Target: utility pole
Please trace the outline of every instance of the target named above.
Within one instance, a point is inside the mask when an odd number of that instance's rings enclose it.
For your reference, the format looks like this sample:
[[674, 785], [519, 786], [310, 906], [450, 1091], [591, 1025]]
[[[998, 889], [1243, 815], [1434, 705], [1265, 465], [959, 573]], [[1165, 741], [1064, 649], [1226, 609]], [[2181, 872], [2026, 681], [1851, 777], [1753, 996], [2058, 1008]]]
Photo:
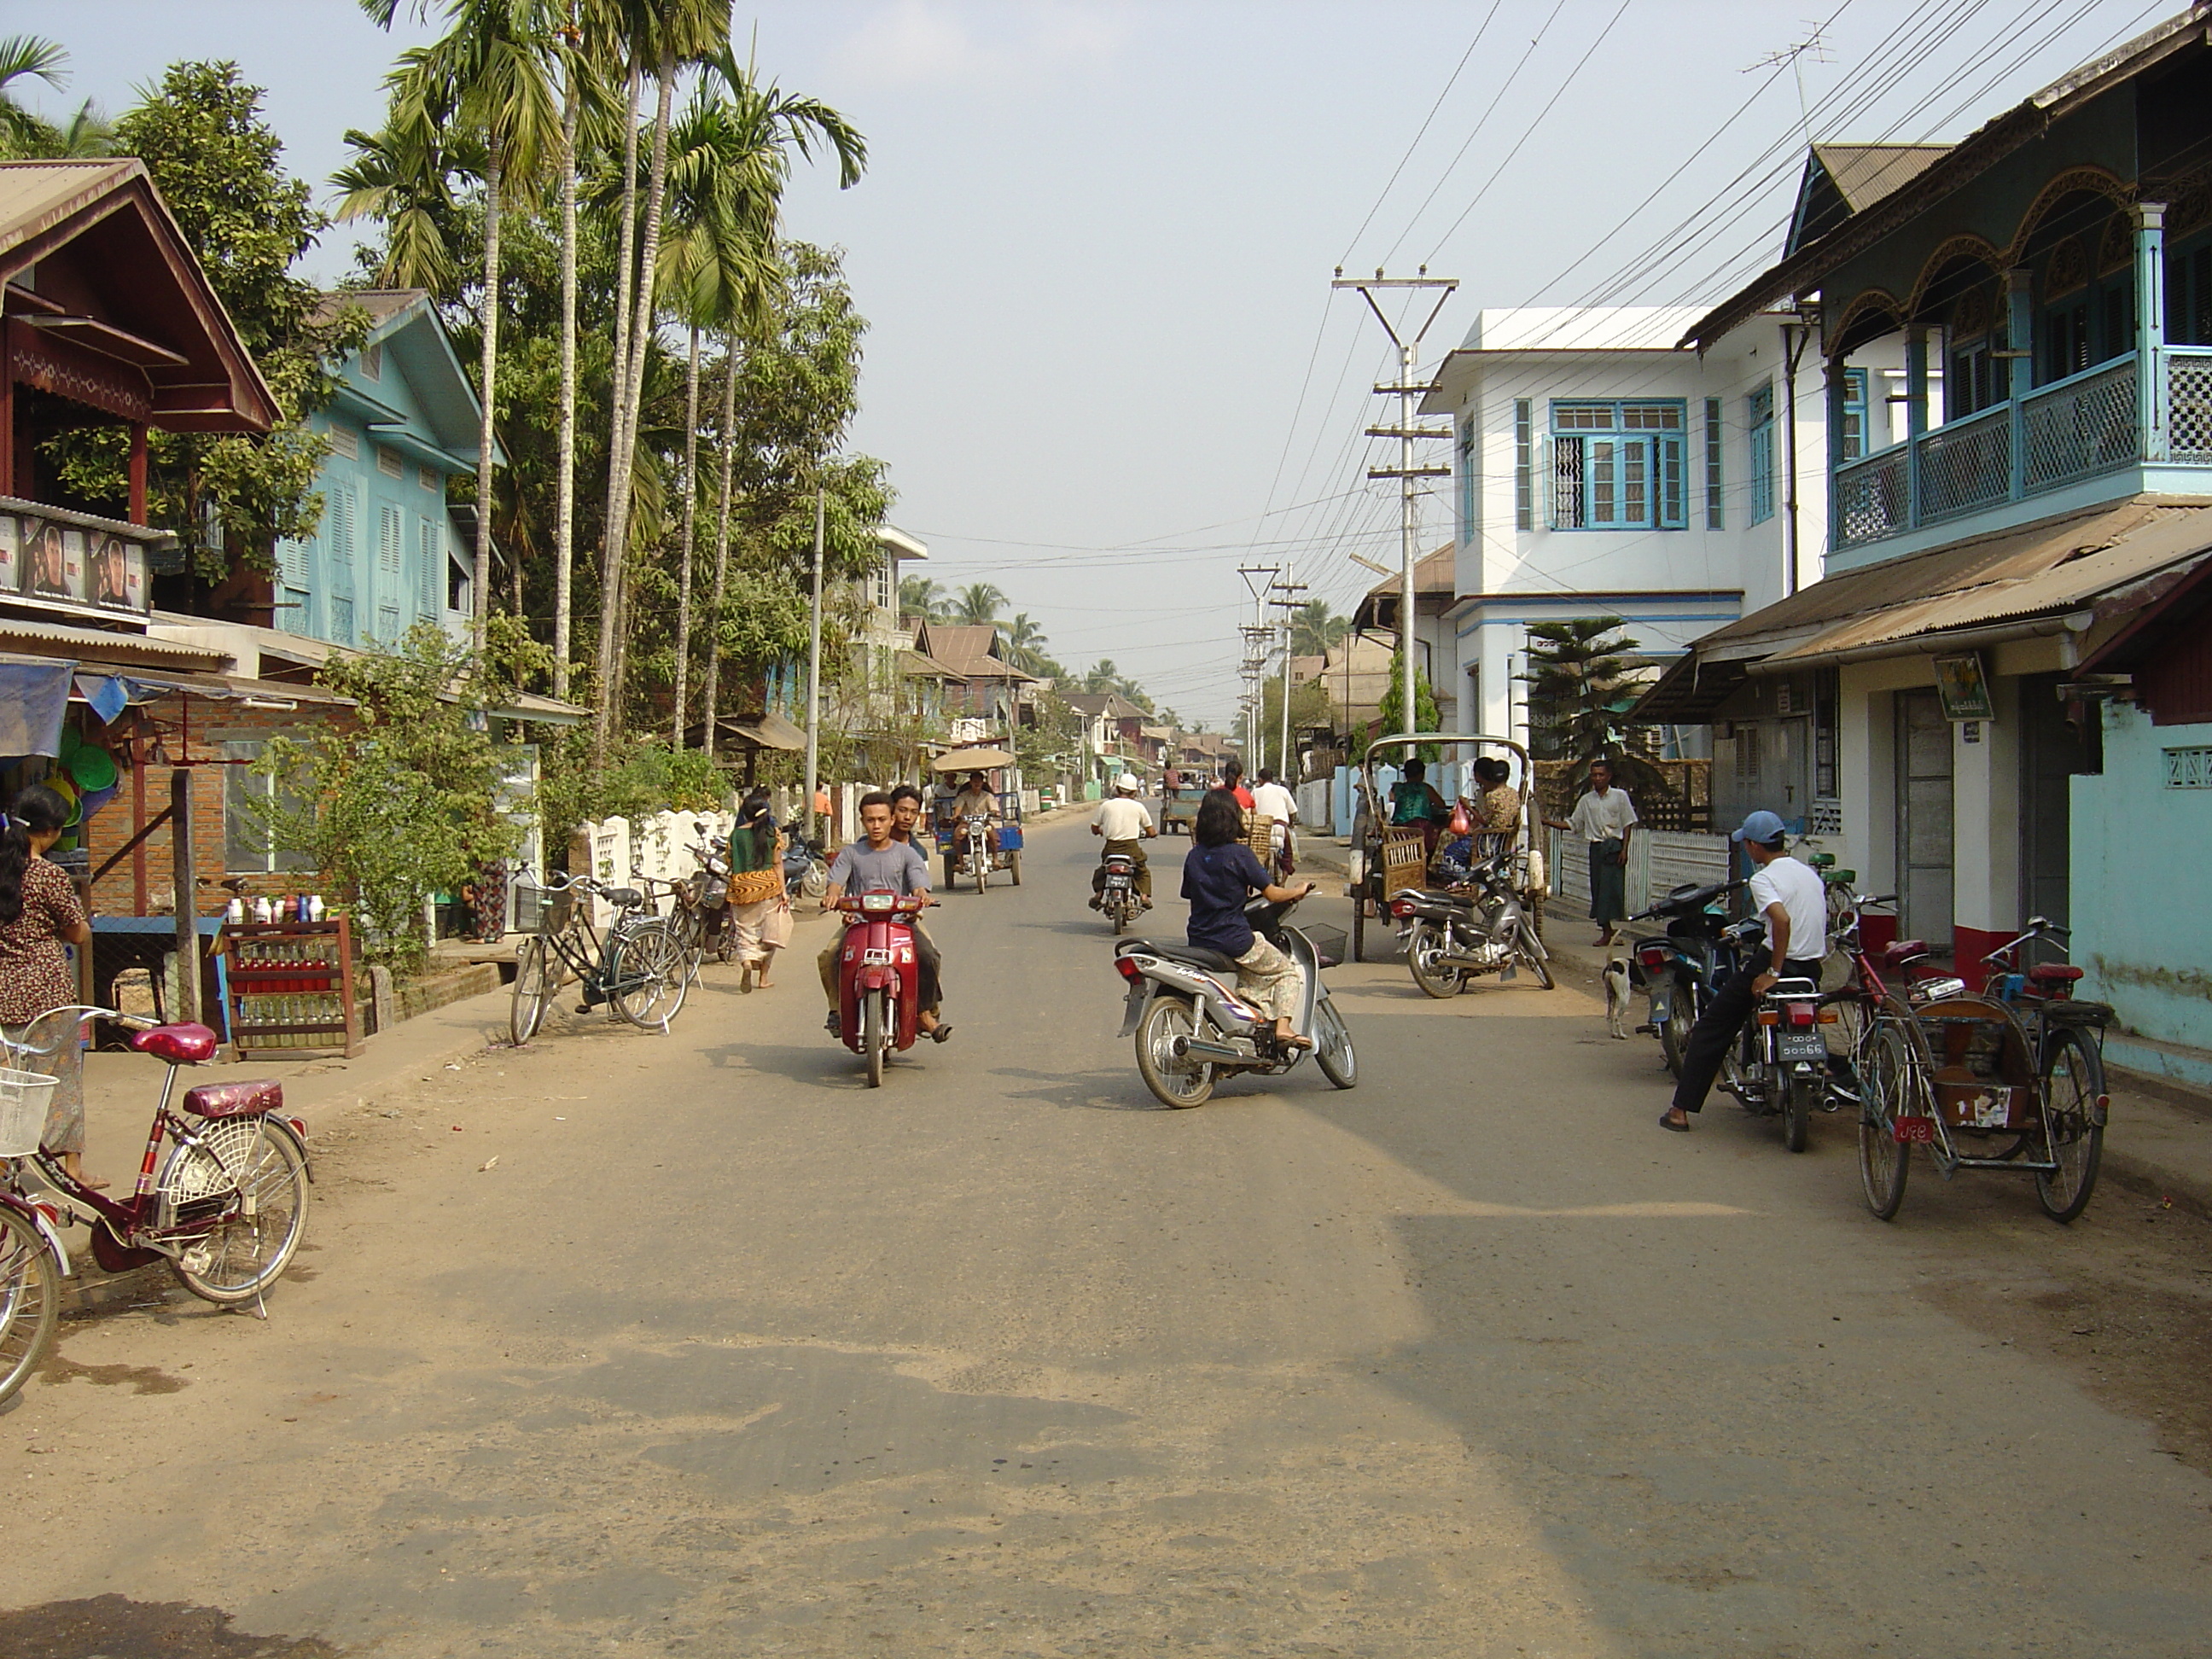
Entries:
[[1261, 689], [1266, 677], [1267, 653], [1273, 631], [1264, 616], [1267, 599], [1281, 574], [1280, 566], [1240, 566], [1238, 574], [1244, 580], [1254, 601], [1253, 620], [1239, 629], [1244, 647], [1240, 672], [1244, 684], [1246, 740], [1244, 763], [1248, 773], [1256, 770], [1261, 760], [1263, 702]]
[[1281, 681], [1280, 732], [1277, 769], [1279, 781], [1294, 789], [1297, 781], [1290, 776], [1291, 665], [1294, 643], [1294, 617], [1299, 595], [1308, 589], [1292, 580], [1293, 568], [1286, 566], [1282, 578], [1271, 586], [1270, 593], [1281, 595], [1270, 600], [1281, 611], [1280, 633], [1283, 654]]
[[[1457, 279], [1430, 278], [1424, 264], [1414, 278], [1388, 278], [1379, 267], [1372, 278], [1346, 278], [1338, 266], [1331, 289], [1358, 290], [1399, 353], [1399, 373], [1395, 384], [1373, 387], [1375, 393], [1399, 398], [1399, 419], [1396, 427], [1370, 427], [1364, 435], [1399, 440], [1400, 464], [1395, 468], [1367, 468], [1370, 480], [1395, 478], [1400, 481], [1401, 498], [1401, 593], [1398, 634], [1402, 659], [1401, 708], [1406, 732], [1419, 730], [1415, 623], [1417, 618], [1415, 568], [1419, 558], [1418, 478], [1450, 476], [1449, 465], [1415, 465], [1413, 444], [1419, 439], [1451, 439], [1453, 429], [1414, 427], [1419, 399], [1432, 388], [1416, 380], [1419, 347], [1457, 284]], [[1392, 323], [1376, 300], [1376, 293], [1394, 289], [1437, 291], [1436, 302], [1417, 331], [1407, 337]]]
[[827, 834], [815, 821], [815, 805], [818, 787], [818, 742], [819, 678], [823, 611], [825, 501], [823, 489], [817, 486], [812, 558], [808, 684], [805, 732], [805, 821], [817, 835]]

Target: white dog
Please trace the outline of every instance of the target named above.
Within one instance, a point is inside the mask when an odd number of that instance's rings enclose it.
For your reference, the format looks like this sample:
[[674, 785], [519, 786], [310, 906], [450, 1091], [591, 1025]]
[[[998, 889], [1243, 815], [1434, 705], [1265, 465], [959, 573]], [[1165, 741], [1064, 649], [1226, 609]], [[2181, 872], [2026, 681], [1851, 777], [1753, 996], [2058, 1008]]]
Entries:
[[1612, 947], [1601, 975], [1606, 992], [1608, 1032], [1613, 1039], [1626, 1040], [1630, 1035], [1627, 1020], [1631, 1005], [1630, 963], [1626, 944], [1618, 944]]

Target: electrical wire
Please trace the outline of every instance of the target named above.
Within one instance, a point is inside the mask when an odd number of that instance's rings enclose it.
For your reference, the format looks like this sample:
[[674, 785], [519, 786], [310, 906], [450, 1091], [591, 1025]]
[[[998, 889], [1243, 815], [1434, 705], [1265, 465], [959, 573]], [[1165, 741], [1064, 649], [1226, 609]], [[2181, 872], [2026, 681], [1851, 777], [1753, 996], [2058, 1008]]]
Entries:
[[1382, 188], [1350, 240], [1338, 262], [1340, 268], [1349, 262], [1352, 254], [1418, 148], [1499, 9], [1503, 0], [1494, 0], [1466, 50]]

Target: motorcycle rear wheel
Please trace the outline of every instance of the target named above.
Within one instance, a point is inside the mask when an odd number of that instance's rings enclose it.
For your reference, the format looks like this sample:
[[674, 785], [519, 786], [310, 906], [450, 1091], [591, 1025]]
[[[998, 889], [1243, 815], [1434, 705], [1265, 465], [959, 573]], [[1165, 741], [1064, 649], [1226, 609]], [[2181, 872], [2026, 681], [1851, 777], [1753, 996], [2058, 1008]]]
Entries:
[[866, 1061], [868, 1087], [881, 1087], [884, 1077], [886, 1041], [884, 1008], [889, 993], [879, 990], [865, 994], [862, 1006], [863, 1048]]
[[1415, 923], [1407, 936], [1405, 950], [1407, 963], [1415, 984], [1430, 998], [1446, 1000], [1459, 994], [1465, 987], [1467, 976], [1461, 969], [1437, 963], [1437, 957], [1444, 948], [1445, 940], [1434, 926], [1425, 921]]
[[1825, 1078], [1817, 1074], [1802, 1074], [1793, 1072], [1787, 1079], [1777, 1080], [1783, 1091], [1784, 1145], [1792, 1154], [1805, 1152], [1808, 1143], [1809, 1124], [1813, 1113], [1819, 1109], [1826, 1091]]
[[1176, 1039], [1198, 1037], [1208, 1026], [1191, 1004], [1176, 996], [1157, 996], [1136, 1032], [1135, 1054], [1140, 1076], [1157, 1099], [1171, 1109], [1187, 1109], [1205, 1103], [1214, 1090], [1214, 1069], [1211, 1063], [1175, 1057], [1172, 1045]]

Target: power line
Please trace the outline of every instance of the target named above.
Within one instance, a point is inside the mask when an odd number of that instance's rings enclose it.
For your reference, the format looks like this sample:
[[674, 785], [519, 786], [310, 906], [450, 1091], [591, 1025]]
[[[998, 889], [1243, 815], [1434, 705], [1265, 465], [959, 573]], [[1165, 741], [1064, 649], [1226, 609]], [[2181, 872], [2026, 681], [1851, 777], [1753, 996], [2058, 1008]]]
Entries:
[[1420, 143], [1499, 9], [1503, 0], [1494, 0], [1472, 40], [1379, 193], [1340, 257], [1339, 264], [1348, 262], [1360, 236], [1364, 234]]

